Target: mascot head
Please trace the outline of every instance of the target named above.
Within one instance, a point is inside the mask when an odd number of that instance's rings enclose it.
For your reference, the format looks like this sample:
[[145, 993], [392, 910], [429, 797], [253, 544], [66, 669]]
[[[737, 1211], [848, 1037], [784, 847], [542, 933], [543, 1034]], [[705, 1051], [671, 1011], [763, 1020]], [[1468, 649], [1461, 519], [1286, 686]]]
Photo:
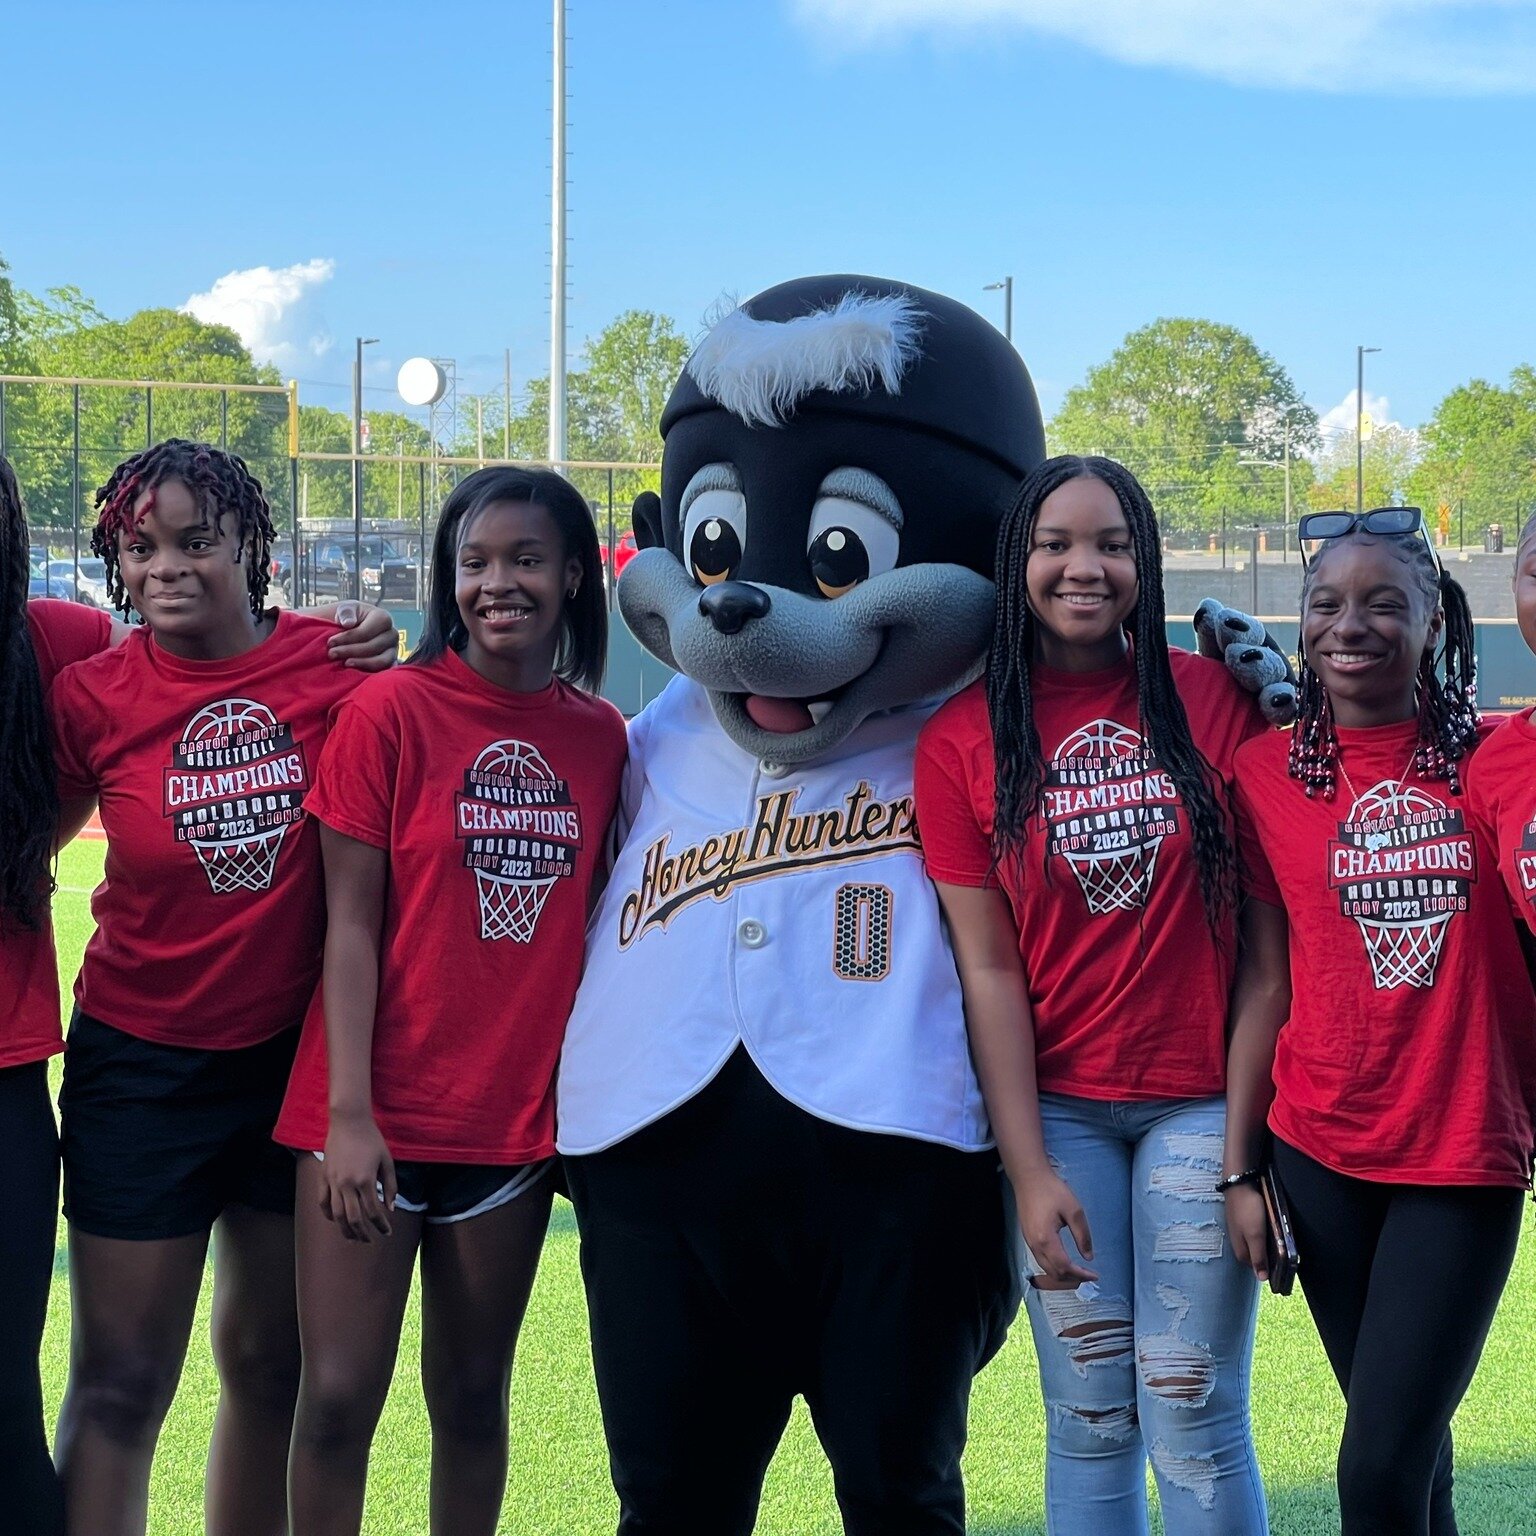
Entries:
[[994, 606], [992, 576], [997, 527], [1022, 478], [1044, 457], [1043, 427], [1032, 383], [1015, 350], [988, 322], [949, 298], [890, 280], [825, 275], [784, 283], [749, 300], [713, 325], [691, 356], [663, 411], [662, 495], [641, 495], [633, 512], [639, 553], [618, 583], [619, 605], [630, 628], [651, 653], [705, 687], [723, 730], [751, 755], [784, 763], [805, 762], [837, 745], [870, 713], [944, 694], [975, 677], [990, 640]]

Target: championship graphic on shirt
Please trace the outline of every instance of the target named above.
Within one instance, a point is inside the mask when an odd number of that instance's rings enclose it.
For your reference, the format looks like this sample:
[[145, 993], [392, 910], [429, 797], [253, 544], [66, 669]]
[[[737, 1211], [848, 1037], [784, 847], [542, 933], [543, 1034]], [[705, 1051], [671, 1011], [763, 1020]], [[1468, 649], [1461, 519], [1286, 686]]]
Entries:
[[1520, 843], [1515, 851], [1514, 862], [1520, 890], [1528, 905], [1536, 910], [1536, 815], [1525, 824]]
[[191, 844], [215, 894], [264, 891], [271, 886], [279, 852], [288, 829], [303, 818], [302, 802], [309, 784], [303, 750], [294, 740], [291, 726], [278, 721], [269, 707], [248, 698], [227, 698], [197, 710], [173, 750], [173, 765], [165, 771], [163, 814], [174, 823], [176, 841]]
[[1120, 723], [1100, 718], [1072, 732], [1057, 748], [1048, 766], [1042, 796], [1042, 814], [1046, 824], [1048, 854], [1064, 859], [1076, 876], [1092, 915], [1144, 907], [1154, 878], [1158, 853], [1164, 839], [1179, 832], [1181, 814], [1176, 786], [1151, 755], [1140, 733]]
[[558, 880], [573, 876], [582, 838], [580, 809], [573, 801], [568, 781], [557, 777], [536, 747], [522, 741], [507, 739], [487, 745], [464, 775], [462, 792], [455, 794], [456, 837], [464, 843], [463, 865], [475, 872], [479, 898], [480, 938], [494, 940], [509, 938], [518, 943], [530, 943], [549, 892]]
[[1383, 779], [1358, 797], [1329, 847], [1329, 887], [1338, 893], [1341, 914], [1356, 921], [1369, 954], [1375, 989], [1391, 990], [1404, 985], [1422, 988], [1432, 987], [1448, 924], [1457, 913], [1468, 911], [1476, 868], [1475, 849], [1461, 810], [1452, 808], [1419, 787]]

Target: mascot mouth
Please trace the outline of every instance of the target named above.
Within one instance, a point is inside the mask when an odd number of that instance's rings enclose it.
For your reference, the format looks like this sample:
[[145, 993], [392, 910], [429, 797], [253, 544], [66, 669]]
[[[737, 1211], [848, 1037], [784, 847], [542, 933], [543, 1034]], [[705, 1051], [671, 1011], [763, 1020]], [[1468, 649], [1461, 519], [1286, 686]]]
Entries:
[[757, 694], [739, 695], [746, 714], [760, 729], [774, 734], [789, 735], [809, 730], [820, 723], [832, 709], [842, 689], [803, 698], [779, 697]]

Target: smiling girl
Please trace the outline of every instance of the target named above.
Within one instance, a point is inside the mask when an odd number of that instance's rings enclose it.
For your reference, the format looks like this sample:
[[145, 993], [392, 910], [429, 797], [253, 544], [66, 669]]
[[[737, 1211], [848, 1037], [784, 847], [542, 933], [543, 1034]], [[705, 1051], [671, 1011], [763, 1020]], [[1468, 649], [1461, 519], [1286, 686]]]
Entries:
[[339, 714], [308, 808], [321, 823], [329, 917], [323, 989], [311, 1009], [276, 1136], [299, 1157], [299, 1304], [304, 1363], [291, 1466], [293, 1536], [323, 1536], [360, 1530], [371, 1440], [390, 1382], [418, 1251], [422, 1269], [422, 1373], [432, 1430], [431, 1529], [440, 1536], [487, 1536], [496, 1529], [507, 1476], [508, 1396], [513, 1353], [550, 1212], [556, 1064], [580, 970], [588, 899], [626, 756], [623, 718], [593, 694], [605, 661], [607, 619], [594, 523], [579, 493], [554, 472], [498, 468], [469, 475], [446, 500], [435, 537], [430, 607], [423, 641], [407, 665], [359, 690]]
[[997, 619], [987, 677], [943, 706], [919, 737], [915, 790], [925, 858], [950, 924], [976, 1066], [1029, 1249], [1028, 1307], [1048, 1412], [1047, 1513], [1051, 1532], [1138, 1536], [1149, 1528], [1144, 1468], [1150, 1455], [1169, 1533], [1246, 1536], [1266, 1530], [1265, 1504], [1249, 1431], [1248, 1380], [1258, 1293], [1253, 1275], [1227, 1254], [1217, 1195], [1223, 1132], [1224, 1042], [1237, 946], [1239, 879], [1228, 808], [1234, 752], [1264, 724], [1221, 665], [1166, 646], [1158, 524], [1143, 489], [1124, 467], [1103, 458], [1050, 459], [1026, 481], [999, 534]]
[[[1499, 866], [1513, 904], [1531, 932], [1536, 937], [1536, 708], [1527, 708], [1509, 718], [1490, 737], [1468, 768], [1468, 798], [1480, 825], [1497, 852]], [[1516, 550], [1513, 589], [1518, 630], [1530, 650], [1536, 654], [1536, 518], [1534, 514], [1525, 524]]]
[[[1470, 819], [1461, 776], [1477, 740], [1471, 621], [1464, 592], [1438, 565], [1415, 507], [1304, 516], [1299, 535], [1325, 540], [1306, 568], [1302, 589], [1301, 713], [1290, 739], [1274, 734], [1246, 744], [1236, 756], [1241, 814], [1257, 828], [1252, 884], [1283, 905], [1289, 920], [1290, 1017], [1239, 1017], [1230, 1048], [1227, 1170], [1239, 1175], [1262, 1161], [1268, 1123], [1275, 1167], [1289, 1196], [1307, 1301], [1348, 1405], [1337, 1472], [1344, 1536], [1453, 1534], [1451, 1417], [1471, 1379], [1514, 1254], [1532, 1140], [1528, 1106], [1536, 1079], [1536, 1003], [1491, 850]], [[1227, 1194], [1229, 1226], [1238, 1251], [1261, 1252], [1264, 1215], [1257, 1191], [1240, 1182]]]
[[222, 1386], [207, 1474], [207, 1530], [269, 1536], [284, 1525], [283, 1471], [299, 1365], [292, 1287], [292, 1170], [269, 1144], [304, 1010], [319, 974], [324, 898], [317, 845], [302, 806], [331, 708], [360, 682], [359, 672], [331, 662], [332, 623], [265, 607], [272, 525], [266, 498], [241, 459], [206, 445], [171, 439], [123, 463], [100, 493], [93, 546], [104, 561], [114, 602], [144, 619], [120, 644], [59, 674], [51, 694], [61, 827], [76, 828], [95, 799], [107, 839], [104, 881], [91, 900], [96, 924], [78, 981], [60, 1100], [72, 1302], [71, 1369], [57, 1435], [70, 1531], [96, 1536], [145, 1531], [150, 1464], [161, 1422], [175, 1392], [196, 1309], [211, 1232], [217, 1234], [212, 1343]]

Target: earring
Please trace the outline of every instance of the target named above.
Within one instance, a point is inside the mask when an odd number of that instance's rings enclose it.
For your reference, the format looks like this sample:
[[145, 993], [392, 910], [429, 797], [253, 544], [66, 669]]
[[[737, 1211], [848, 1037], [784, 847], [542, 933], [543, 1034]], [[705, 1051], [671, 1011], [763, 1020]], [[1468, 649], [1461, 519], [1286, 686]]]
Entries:
[[574, 601], [578, 589], [574, 586], [569, 589], [566, 595], [566, 601]]

